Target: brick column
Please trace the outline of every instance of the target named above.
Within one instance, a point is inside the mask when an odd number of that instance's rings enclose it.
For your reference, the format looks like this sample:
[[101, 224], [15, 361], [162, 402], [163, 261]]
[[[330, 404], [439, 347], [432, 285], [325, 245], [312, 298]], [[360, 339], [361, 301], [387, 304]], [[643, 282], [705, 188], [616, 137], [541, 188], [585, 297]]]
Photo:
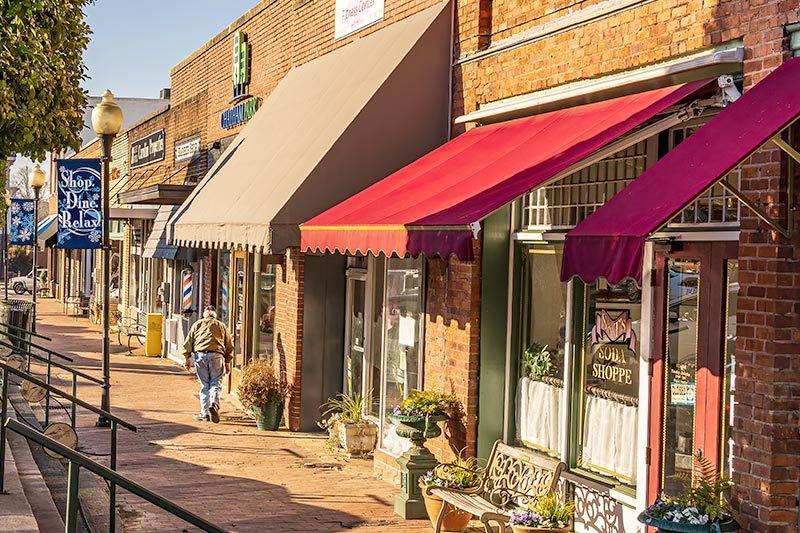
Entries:
[[[480, 259], [467, 263], [452, 257], [447, 260], [431, 259], [427, 261], [424, 364], [423, 389], [455, 394], [462, 404], [464, 412], [461, 420], [448, 422], [442, 437], [428, 442], [428, 447], [440, 461], [451, 461], [454, 455], [463, 448], [466, 456], [476, 456], [477, 446], [480, 291]], [[476, 257], [480, 252], [476, 244]]]
[[[734, 423], [733, 478], [734, 486], [732, 502], [744, 531], [771, 532], [796, 532], [798, 528], [798, 480], [800, 476], [800, 249], [798, 241], [798, 216], [792, 215], [795, 238], [789, 241], [774, 232], [742, 206], [739, 258], [739, 276], [740, 288], [738, 302]], [[770, 212], [773, 217], [785, 224], [787, 209], [786, 187], [789, 177], [786, 156], [769, 145], [742, 167], [742, 190]], [[783, 55], [783, 28], [773, 28], [749, 34], [744, 43], [766, 53], [745, 62], [746, 85], [750, 87], [789, 56]], [[795, 147], [800, 130], [795, 128]], [[789, 205], [797, 205], [793, 197]]]
[[303, 319], [304, 268], [304, 255], [296, 248], [286, 249], [283, 262], [277, 267], [276, 284], [276, 302], [274, 346], [275, 359], [273, 361], [282, 378], [292, 385], [292, 392], [287, 402], [284, 414], [288, 428], [293, 431], [299, 430], [300, 420]]

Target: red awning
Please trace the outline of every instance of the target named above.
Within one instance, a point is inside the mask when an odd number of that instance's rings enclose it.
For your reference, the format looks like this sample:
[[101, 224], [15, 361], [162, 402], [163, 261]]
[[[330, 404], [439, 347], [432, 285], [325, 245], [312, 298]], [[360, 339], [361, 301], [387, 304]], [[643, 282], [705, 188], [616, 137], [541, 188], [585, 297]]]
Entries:
[[370, 187], [301, 225], [301, 246], [303, 250], [350, 253], [421, 254], [446, 257], [453, 253], [463, 260], [471, 260], [473, 233], [469, 226], [534, 188], [687, 97], [708, 83], [704, 81], [679, 85], [473, 129], [461, 135]]
[[562, 267], [562, 281], [577, 276], [588, 283], [602, 276], [614, 285], [628, 276], [641, 283], [645, 239], [664, 225], [697, 197], [712, 186], [800, 116], [800, 58], [786, 62], [680, 144], [567, 234]]

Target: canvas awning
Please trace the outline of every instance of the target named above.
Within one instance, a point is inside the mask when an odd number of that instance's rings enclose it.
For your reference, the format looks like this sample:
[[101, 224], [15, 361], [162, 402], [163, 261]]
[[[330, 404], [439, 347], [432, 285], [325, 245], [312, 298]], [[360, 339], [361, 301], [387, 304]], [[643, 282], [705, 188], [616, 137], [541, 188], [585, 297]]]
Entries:
[[359, 191], [446, 140], [449, 109], [452, 11], [447, 1], [388, 26], [289, 71], [176, 214], [173, 237], [178, 245], [204, 248], [235, 247], [280, 254], [286, 247], [300, 245], [299, 224]]
[[37, 236], [40, 246], [44, 246], [46, 241], [55, 235], [58, 227], [57, 220], [57, 214], [53, 214], [47, 216], [38, 223]]
[[600, 102], [560, 110], [473, 129], [461, 135], [362, 192], [303, 224], [302, 229], [302, 249], [316, 251], [410, 255], [447, 256], [454, 254], [463, 260], [472, 260], [472, 244], [479, 222], [493, 212], [532, 189], [544, 185], [586, 158], [707, 85], [707, 80], [668, 87]]
[[589, 283], [602, 276], [614, 285], [628, 276], [641, 283], [645, 239], [667, 223], [686, 206], [718, 181], [732, 194], [776, 230], [782, 231], [769, 217], [724, 179], [726, 175], [771, 140], [800, 162], [800, 154], [780, 139], [780, 133], [800, 117], [800, 57], [783, 64], [638, 177], [624, 189], [574, 228], [566, 236], [562, 274], [563, 281], [576, 276]]
[[161, 206], [154, 220], [152, 229], [148, 238], [144, 245], [142, 256], [146, 258], [175, 259], [178, 249], [178, 247], [169, 243], [167, 237], [167, 226], [170, 219], [177, 210], [179, 206]]

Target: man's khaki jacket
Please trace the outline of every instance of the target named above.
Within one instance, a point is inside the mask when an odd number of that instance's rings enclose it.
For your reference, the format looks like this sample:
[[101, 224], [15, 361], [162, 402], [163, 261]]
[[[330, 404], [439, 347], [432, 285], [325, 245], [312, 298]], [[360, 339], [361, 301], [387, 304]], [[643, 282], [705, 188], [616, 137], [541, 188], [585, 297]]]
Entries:
[[184, 356], [187, 358], [191, 357], [194, 352], [215, 352], [223, 355], [226, 363], [230, 363], [233, 358], [233, 352], [234, 348], [233, 341], [227, 327], [220, 321], [212, 317], [204, 317], [193, 324], [185, 340], [184, 347]]

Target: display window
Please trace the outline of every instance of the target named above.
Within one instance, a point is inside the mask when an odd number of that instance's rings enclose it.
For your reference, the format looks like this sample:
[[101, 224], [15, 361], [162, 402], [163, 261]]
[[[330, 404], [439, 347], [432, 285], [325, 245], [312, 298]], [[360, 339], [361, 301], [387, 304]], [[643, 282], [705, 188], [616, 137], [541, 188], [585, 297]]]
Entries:
[[273, 343], [276, 311], [275, 306], [276, 274], [276, 268], [274, 264], [266, 264], [262, 263], [262, 272], [256, 274], [256, 286], [259, 318], [258, 319], [257, 333], [255, 337], [255, 355], [259, 358], [267, 359], [271, 360], [273, 353]]
[[230, 297], [231, 275], [231, 263], [232, 259], [231, 252], [227, 250], [220, 250], [218, 257], [218, 290], [216, 307], [219, 320], [227, 324], [229, 323], [230, 313]]

